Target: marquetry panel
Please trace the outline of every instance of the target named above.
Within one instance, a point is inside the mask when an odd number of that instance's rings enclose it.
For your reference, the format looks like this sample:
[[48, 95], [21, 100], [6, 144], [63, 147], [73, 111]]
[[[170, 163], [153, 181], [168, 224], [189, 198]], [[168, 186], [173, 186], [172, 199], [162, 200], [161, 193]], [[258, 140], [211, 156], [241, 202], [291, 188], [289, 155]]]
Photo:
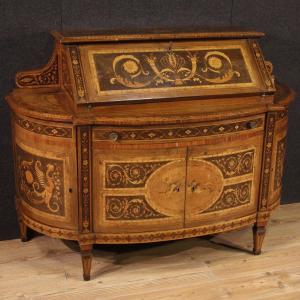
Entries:
[[105, 91], [114, 90], [125, 90], [143, 88], [158, 88], [166, 86], [170, 87], [175, 86], [184, 86], [188, 87], [197, 86], [201, 86], [226, 83], [251, 83], [251, 79], [248, 71], [245, 62], [241, 49], [216, 49], [204, 50], [200, 49], [187, 51], [174, 50], [164, 51], [135, 51], [135, 50], [117, 53], [113, 52], [104, 53], [100, 51], [93, 51], [90, 55], [91, 63], [95, 65], [95, 70], [99, 76], [98, 78], [99, 90]]
[[19, 193], [24, 201], [25, 201], [31, 206], [46, 213], [63, 216], [65, 215], [64, 177], [64, 167], [63, 160], [54, 159], [38, 156], [30, 153], [22, 149], [16, 144], [16, 172], [17, 186]]
[[92, 102], [97, 102], [131, 100], [146, 100], [141, 98], [141, 92], [149, 98], [176, 97], [184, 97], [188, 95], [215, 95], [234, 92], [234, 90], [239, 90], [247, 93], [251, 92], [266, 90], [265, 84], [262, 80], [258, 68], [267, 69], [265, 65], [257, 65], [255, 61], [254, 52], [250, 45], [244, 40], [234, 41], [203, 41], [150, 43], [126, 43], [115, 45], [109, 44], [103, 45], [82, 45], [78, 48], [71, 47], [71, 58], [78, 95], [78, 101], [82, 102], [83, 98], [78, 94], [85, 95], [87, 90], [89, 95], [83, 99]]

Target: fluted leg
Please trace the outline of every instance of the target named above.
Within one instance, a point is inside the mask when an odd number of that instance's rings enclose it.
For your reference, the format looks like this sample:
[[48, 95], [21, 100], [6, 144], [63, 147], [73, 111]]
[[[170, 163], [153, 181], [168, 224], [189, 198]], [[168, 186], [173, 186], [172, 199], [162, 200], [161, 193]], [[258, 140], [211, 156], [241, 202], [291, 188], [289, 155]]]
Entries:
[[86, 281], [90, 280], [90, 276], [92, 259], [92, 254], [93, 244], [88, 244], [90, 245], [80, 245], [81, 256], [82, 260], [83, 272], [83, 277], [85, 281]]
[[254, 224], [253, 229], [253, 253], [254, 255], [258, 255], [261, 254], [261, 250], [263, 241], [265, 236], [266, 231], [266, 227], [265, 225], [261, 226], [263, 225], [258, 226], [257, 224]]

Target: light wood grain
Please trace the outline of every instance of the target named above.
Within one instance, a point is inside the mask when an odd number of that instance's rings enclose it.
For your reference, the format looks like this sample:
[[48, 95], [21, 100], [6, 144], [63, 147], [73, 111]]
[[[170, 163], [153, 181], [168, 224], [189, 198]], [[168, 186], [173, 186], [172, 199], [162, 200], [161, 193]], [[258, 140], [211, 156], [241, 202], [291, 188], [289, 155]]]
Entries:
[[295, 300], [300, 298], [300, 203], [281, 206], [273, 216], [265, 239], [264, 250], [261, 256], [254, 256], [250, 254], [252, 246], [250, 228], [218, 235], [211, 239], [197, 238], [167, 243], [133, 246], [97, 246], [93, 262], [92, 281], [84, 282], [81, 278], [78, 249], [76, 243], [57, 240], [43, 236], [36, 238], [25, 244], [18, 240], [0, 241], [0, 281], [1, 299], [99, 299], [103, 300], [116, 299], [135, 299], [139, 300], [156, 299], [164, 300], [169, 299], [252, 299], [274, 299]]

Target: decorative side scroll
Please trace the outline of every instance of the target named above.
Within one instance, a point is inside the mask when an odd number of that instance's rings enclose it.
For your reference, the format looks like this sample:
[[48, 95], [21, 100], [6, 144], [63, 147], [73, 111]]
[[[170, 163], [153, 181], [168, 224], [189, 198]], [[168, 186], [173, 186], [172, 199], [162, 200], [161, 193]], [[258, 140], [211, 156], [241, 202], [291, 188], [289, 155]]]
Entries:
[[16, 85], [20, 88], [29, 88], [46, 87], [59, 86], [60, 82], [59, 73], [59, 59], [55, 49], [51, 58], [47, 64], [44, 68], [35, 70], [20, 72], [16, 73]]

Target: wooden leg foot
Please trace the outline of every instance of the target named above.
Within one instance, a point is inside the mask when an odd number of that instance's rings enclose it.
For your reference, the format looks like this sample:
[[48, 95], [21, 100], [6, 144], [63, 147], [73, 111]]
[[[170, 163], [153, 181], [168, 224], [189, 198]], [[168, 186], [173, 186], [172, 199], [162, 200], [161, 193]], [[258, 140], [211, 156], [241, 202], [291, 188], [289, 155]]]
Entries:
[[258, 255], [261, 254], [261, 250], [263, 241], [265, 236], [266, 230], [266, 226], [258, 226], [256, 223], [253, 227], [253, 253], [254, 255]]
[[20, 238], [22, 242], [27, 242], [29, 240], [28, 235], [28, 228], [26, 224], [22, 221], [20, 219], [19, 224]]
[[90, 245], [80, 245], [81, 256], [82, 260], [83, 272], [83, 277], [85, 281], [89, 281], [90, 279], [90, 275], [92, 259], [92, 250], [93, 246], [92, 244]]

